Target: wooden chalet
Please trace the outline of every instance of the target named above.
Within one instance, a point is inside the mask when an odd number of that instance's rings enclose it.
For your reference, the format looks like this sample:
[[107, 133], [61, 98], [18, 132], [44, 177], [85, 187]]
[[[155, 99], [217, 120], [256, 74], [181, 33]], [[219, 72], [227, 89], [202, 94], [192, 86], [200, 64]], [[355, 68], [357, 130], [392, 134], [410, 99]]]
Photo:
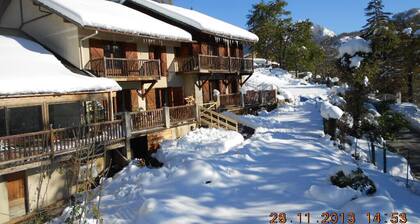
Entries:
[[221, 100], [227, 103], [240, 104], [240, 88], [253, 73], [253, 58], [244, 58], [244, 46], [258, 41], [258, 36], [240, 28], [208, 16], [199, 12], [171, 5], [159, 3], [148, 0], [127, 0], [122, 3], [129, 7], [168, 23], [181, 28], [191, 33], [194, 42], [190, 43], [182, 43], [181, 46], [175, 48], [175, 55], [174, 66], [176, 69], [177, 75], [183, 77], [186, 89], [185, 94], [189, 96], [193, 96], [199, 104], [207, 103], [215, 100], [213, 96], [213, 90], [216, 89], [221, 93]]

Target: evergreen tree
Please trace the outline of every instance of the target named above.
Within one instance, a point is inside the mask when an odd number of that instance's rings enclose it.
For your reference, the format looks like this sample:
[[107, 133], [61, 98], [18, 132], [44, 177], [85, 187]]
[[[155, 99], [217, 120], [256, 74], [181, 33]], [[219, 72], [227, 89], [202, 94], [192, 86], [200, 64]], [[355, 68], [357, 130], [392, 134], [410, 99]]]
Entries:
[[259, 56], [268, 59], [277, 61], [281, 64], [283, 63], [283, 59], [279, 57], [279, 52], [285, 52], [285, 48], [287, 47], [287, 30], [290, 26], [291, 22], [290, 12], [284, 9], [288, 3], [283, 0], [274, 0], [267, 3], [262, 1], [254, 5], [253, 6], [248, 16], [248, 20], [247, 24], [250, 31], [258, 35], [260, 39], [252, 48]]
[[370, 18], [368, 18], [367, 23], [363, 28], [364, 28], [362, 31], [363, 35], [362, 36], [369, 39], [369, 37], [370, 37], [380, 30], [386, 28], [387, 24], [388, 25], [391, 13], [385, 12], [383, 10], [384, 6], [382, 2], [382, 0], [371, 0], [368, 4], [367, 8], [365, 10], [366, 14], [365, 15]]

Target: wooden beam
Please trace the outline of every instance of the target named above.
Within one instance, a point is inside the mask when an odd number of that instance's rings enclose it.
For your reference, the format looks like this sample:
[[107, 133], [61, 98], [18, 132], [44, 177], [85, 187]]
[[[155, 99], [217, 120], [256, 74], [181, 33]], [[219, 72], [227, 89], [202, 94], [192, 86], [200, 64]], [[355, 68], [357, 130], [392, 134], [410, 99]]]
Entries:
[[241, 86], [242, 86], [252, 77], [253, 73], [251, 74], [242, 82], [241, 81]]
[[[157, 81], [155, 82], [153, 82], [144, 93], [141, 94], [141, 97], [144, 99], [149, 92], [150, 92], [152, 88], [156, 85]], [[143, 90], [143, 87], [142, 88]]]

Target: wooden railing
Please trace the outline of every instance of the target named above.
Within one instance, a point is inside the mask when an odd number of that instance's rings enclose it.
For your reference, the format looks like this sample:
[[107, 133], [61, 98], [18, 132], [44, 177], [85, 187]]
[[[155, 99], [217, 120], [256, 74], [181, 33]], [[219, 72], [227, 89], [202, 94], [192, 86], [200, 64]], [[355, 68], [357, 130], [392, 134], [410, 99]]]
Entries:
[[120, 119], [116, 121], [112, 121], [93, 124], [78, 127], [55, 129], [37, 132], [10, 136], [0, 137], [0, 164], [4, 164], [6, 162], [13, 162], [14, 160], [31, 159], [45, 155], [58, 154], [63, 154], [71, 152], [76, 149], [87, 147], [94, 144], [98, 144], [102, 145], [107, 144], [113, 141], [121, 139], [125, 137], [125, 133], [123, 127], [123, 123]]
[[184, 105], [186, 106], [171, 107], [169, 108], [170, 120], [171, 125], [177, 124], [181, 123], [194, 121], [196, 118], [196, 105]]
[[161, 75], [160, 66], [160, 60], [131, 59], [121, 58], [111, 58], [103, 57], [105, 58], [94, 59], [90, 60], [85, 69], [89, 71], [95, 75], [99, 77], [122, 78], [134, 77], [139, 78], [145, 77], [158, 79]]
[[178, 72], [202, 72], [206, 71], [217, 72], [242, 73], [253, 73], [253, 59], [251, 58], [226, 57], [222, 56], [202, 55], [197, 56], [176, 58], [176, 65], [177, 63], [176, 70]]
[[162, 127], [165, 127], [164, 113], [162, 107], [161, 109], [149, 110], [148, 111], [136, 112], [131, 113], [132, 130], [135, 131], [141, 131], [146, 129]]
[[233, 94], [228, 94], [220, 95], [220, 106], [224, 107], [227, 106], [241, 106], [241, 93], [237, 93]]
[[238, 131], [239, 126], [238, 122], [228, 117], [214, 111], [205, 108], [200, 106], [199, 112], [200, 114], [200, 121], [201, 125], [205, 125], [209, 127], [210, 128], [223, 128], [227, 130]]
[[277, 102], [276, 93], [277, 95], [276, 90], [264, 90], [260, 91], [247, 91], [247, 92], [244, 96], [244, 102], [246, 106], [263, 105], [269, 105], [276, 104]]

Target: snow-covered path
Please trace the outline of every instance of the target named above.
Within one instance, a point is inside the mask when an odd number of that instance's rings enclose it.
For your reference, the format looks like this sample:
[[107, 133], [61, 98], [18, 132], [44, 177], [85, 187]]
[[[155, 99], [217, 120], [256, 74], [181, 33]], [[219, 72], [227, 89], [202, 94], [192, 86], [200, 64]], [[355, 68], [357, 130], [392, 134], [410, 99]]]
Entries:
[[[402, 180], [380, 172], [376, 167], [365, 163], [357, 164], [349, 153], [338, 150], [323, 133], [319, 105], [314, 99], [301, 103], [297, 103], [279, 108], [271, 112], [262, 113], [258, 116], [247, 115], [241, 118], [257, 128], [255, 135], [246, 141], [238, 133], [212, 129], [197, 129], [180, 140], [165, 142], [156, 157], [166, 165], [160, 169], [139, 168], [132, 163], [113, 178], [106, 181], [103, 188], [100, 210], [105, 223], [251, 223], [269, 223], [271, 212], [286, 212], [289, 222], [298, 223], [298, 213], [311, 213], [311, 223], [321, 223], [321, 212], [354, 212], [356, 216], [356, 223], [368, 223], [366, 212], [374, 213], [381, 212], [383, 221], [388, 218], [384, 215], [393, 212], [406, 212], [409, 223], [420, 223], [420, 198], [404, 188]], [[361, 167], [374, 182], [378, 191], [372, 196], [366, 196], [350, 188], [337, 188], [330, 183], [330, 176], [341, 170], [346, 172]], [[327, 91], [322, 87], [312, 86], [310, 94], [323, 95]], [[298, 94], [300, 85], [289, 88]], [[305, 218], [301, 223], [308, 223]], [[97, 204], [98, 199], [92, 201]]]

